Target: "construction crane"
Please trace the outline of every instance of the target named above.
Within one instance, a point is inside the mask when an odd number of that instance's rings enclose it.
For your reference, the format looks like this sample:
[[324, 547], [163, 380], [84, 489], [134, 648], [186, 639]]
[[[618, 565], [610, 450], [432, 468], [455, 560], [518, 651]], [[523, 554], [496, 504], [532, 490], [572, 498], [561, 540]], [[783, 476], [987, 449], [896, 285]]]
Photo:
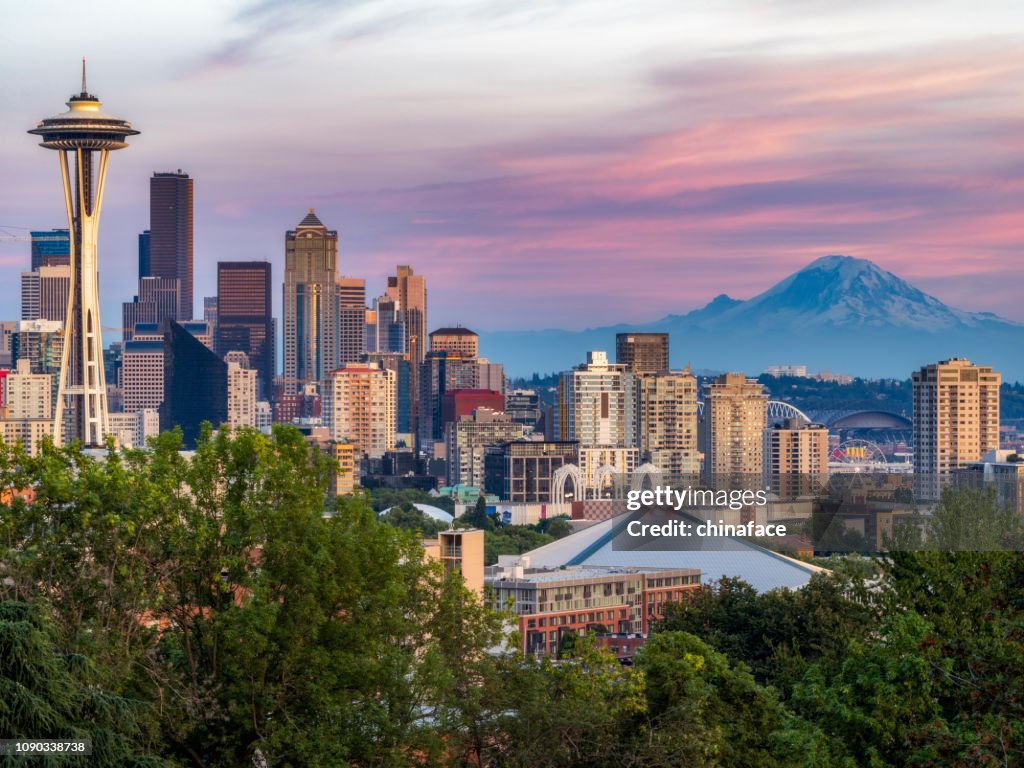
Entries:
[[0, 225], [0, 242], [31, 242], [31, 236], [27, 234], [16, 234], [10, 230], [20, 230], [26, 232], [30, 232], [29, 228], [10, 225]]

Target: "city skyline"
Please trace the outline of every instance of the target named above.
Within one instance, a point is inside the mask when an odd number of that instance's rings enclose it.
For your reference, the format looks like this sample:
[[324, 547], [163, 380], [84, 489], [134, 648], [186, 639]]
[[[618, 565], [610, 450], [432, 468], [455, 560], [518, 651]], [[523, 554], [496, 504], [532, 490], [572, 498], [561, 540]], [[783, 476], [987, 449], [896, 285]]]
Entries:
[[[114, 326], [120, 302], [131, 299], [137, 234], [148, 227], [145, 187], [153, 172], [181, 169], [195, 178], [196, 297], [214, 294], [217, 261], [267, 259], [283, 274], [282, 237], [310, 206], [340, 235], [340, 273], [365, 278], [373, 295], [397, 264], [409, 263], [431, 278], [434, 322], [480, 328], [584, 327], [605, 321], [640, 322], [701, 306], [720, 291], [747, 298], [822, 254], [844, 253], [873, 260], [954, 306], [1024, 320], [1014, 293], [1024, 270], [1013, 258], [1021, 247], [1018, 93], [1024, 91], [1024, 57], [1011, 46], [1017, 17], [994, 8], [985, 16], [958, 2], [906, 25], [918, 6], [836, 9], [827, 3], [774, 1], [687, 12], [653, 3], [618, 13], [609, 6], [577, 4], [526, 9], [466, 3], [433, 10], [393, 2], [344, 6], [316, 2], [252, 3], [232, 11], [187, 4], [170, 16], [145, 8], [126, 14], [116, 38], [68, 6], [68, 24], [33, 35], [41, 13], [15, 10], [4, 41], [13, 55], [12, 100], [0, 152], [9, 180], [0, 198], [3, 225], [43, 230], [63, 225], [49, 190], [50, 175], [20, 125], [52, 110], [53, 96], [74, 90], [77, 59], [69, 38], [75, 21], [91, 32], [90, 77], [115, 113], [130, 114], [145, 133], [110, 182], [101, 256], [103, 325]], [[0, 273], [14, 279], [28, 267], [28, 244], [2, 242]], [[158, 42], [182, 34], [186, 23], [191, 35], [169, 56]], [[0, 302], [0, 315], [16, 317], [15, 296]], [[760, 24], [729, 24], [744, 15]], [[333, 45], [308, 46], [310, 35]]]

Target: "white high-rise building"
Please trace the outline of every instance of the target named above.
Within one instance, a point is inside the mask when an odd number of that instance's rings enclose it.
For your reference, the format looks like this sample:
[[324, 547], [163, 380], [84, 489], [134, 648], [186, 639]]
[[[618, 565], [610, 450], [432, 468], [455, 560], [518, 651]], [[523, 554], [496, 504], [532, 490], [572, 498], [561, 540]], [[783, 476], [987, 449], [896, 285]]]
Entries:
[[53, 419], [52, 387], [52, 378], [50, 374], [35, 374], [31, 372], [30, 360], [23, 358], [18, 361], [16, 369], [7, 375], [2, 381], [3, 391], [4, 419], [11, 420]]
[[632, 447], [635, 435], [635, 402], [633, 374], [629, 373], [624, 365], [610, 364], [605, 351], [588, 352], [588, 362], [561, 374], [559, 382], [558, 404], [557, 439], [578, 441], [581, 448], [604, 446]]
[[237, 362], [227, 362], [227, 420], [232, 429], [245, 426], [255, 427], [257, 420], [256, 412], [257, 396], [257, 370], [242, 368]]

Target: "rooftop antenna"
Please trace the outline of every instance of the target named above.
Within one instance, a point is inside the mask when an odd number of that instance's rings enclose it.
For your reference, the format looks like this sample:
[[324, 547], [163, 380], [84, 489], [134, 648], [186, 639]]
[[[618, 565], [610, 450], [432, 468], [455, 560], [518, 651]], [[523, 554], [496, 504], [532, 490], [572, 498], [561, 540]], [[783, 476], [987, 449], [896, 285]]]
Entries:
[[82, 86], [81, 93], [84, 95], [88, 93], [87, 89], [86, 78], [86, 59], [87, 58], [83, 57], [82, 62]]

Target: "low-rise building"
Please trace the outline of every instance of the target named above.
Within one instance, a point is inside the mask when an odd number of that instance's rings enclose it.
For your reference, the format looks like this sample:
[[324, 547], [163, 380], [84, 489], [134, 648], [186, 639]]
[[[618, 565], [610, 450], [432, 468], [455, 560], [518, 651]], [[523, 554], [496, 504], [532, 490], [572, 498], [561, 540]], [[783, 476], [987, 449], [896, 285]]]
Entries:
[[699, 588], [702, 573], [695, 569], [675, 569], [596, 566], [571, 566], [555, 568], [529, 568], [529, 556], [501, 556], [498, 565], [490, 569], [485, 581], [494, 608], [503, 609], [508, 607], [519, 616], [519, 628], [525, 654], [556, 656], [567, 636], [614, 633], [647, 635], [653, 623], [663, 616], [666, 603], [685, 601], [689, 592]]

